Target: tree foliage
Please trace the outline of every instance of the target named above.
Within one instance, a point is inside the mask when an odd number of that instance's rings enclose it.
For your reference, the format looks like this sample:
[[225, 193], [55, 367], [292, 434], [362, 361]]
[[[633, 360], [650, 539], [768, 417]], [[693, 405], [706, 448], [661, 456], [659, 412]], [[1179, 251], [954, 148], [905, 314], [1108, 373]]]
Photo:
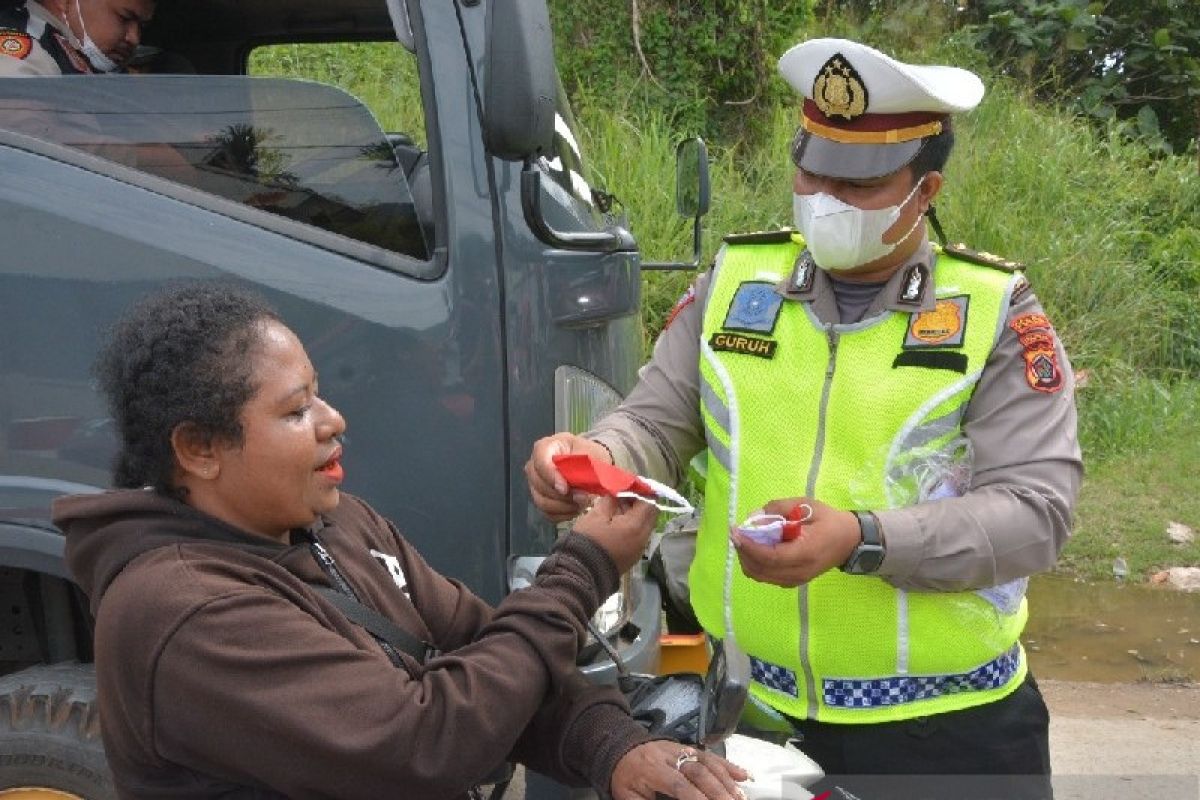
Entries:
[[1039, 97], [1147, 144], [1160, 154], [1181, 153], [1195, 147], [1200, 131], [1200, 3], [1195, 0], [817, 0], [814, 27], [824, 35], [832, 27], [848, 27], [888, 52], [919, 52], [949, 38], [965, 41], [985, 58], [993, 71], [1010, 74]]
[[1166, 152], [1181, 152], [1194, 142], [1200, 130], [1200, 4], [1192, 0], [972, 0], [963, 10], [979, 45], [1005, 68], [1027, 81], [1045, 98], [1068, 101], [1081, 113], [1099, 121], [1116, 120], [1130, 132]]
[[785, 89], [774, 77], [777, 57], [798, 38], [796, 33], [810, 17], [812, 0], [555, 0], [551, 0], [557, 55], [564, 82], [569, 92], [603, 96], [610, 108], [615, 100], [645, 101], [670, 111], [682, 128], [712, 136], [728, 133], [733, 123], [740, 127], [758, 117], [757, 111], [771, 107]]

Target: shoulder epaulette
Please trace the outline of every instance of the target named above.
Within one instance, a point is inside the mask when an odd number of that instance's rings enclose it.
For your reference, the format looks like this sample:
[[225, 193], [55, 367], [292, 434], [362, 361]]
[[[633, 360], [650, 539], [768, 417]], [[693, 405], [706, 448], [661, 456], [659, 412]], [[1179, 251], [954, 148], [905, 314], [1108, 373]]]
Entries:
[[723, 241], [729, 244], [780, 244], [790, 242], [794, 232], [791, 228], [772, 231], [765, 231], [731, 234], [724, 237]]
[[969, 248], [963, 243], [956, 243], [944, 246], [943, 251], [952, 256], [968, 262], [990, 267], [1003, 271], [1010, 272], [1022, 271], [1027, 267], [1023, 264], [985, 251], [979, 251]]

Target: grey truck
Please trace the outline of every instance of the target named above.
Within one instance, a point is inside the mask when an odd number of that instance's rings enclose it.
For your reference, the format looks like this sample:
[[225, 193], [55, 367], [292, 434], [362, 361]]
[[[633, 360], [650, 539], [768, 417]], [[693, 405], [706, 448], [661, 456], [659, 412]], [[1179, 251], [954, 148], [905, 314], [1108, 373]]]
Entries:
[[[558, 85], [545, 0], [164, 0], [146, 37], [168, 74], [9, 79], [0, 81], [0, 583], [0, 791], [7, 798], [114, 797], [98, 736], [88, 605], [63, 568], [63, 538], [50, 522], [49, 504], [58, 495], [107, 488], [116, 437], [90, 373], [99, 335], [123, 308], [147, 291], [171, 282], [219, 278], [248, 284], [268, 297], [307, 344], [328, 399], [350, 419], [347, 486], [395, 521], [435, 566], [494, 602], [528, 576], [557, 534], [529, 502], [522, 467], [534, 440], [555, 430], [584, 430], [631, 386], [641, 359], [639, 252], [628, 230], [607, 212], [606, 195], [589, 185], [569, 110]], [[247, 76], [255, 49], [290, 43], [391, 42], [402, 66], [384, 81], [407, 82], [412, 129], [388, 131], [356, 97], [322, 82]], [[632, 670], [654, 669], [660, 624], [659, 589], [636, 569], [595, 619], [596, 639], [580, 667], [600, 681], [613, 678], [612, 648]], [[681, 172], [698, 211], [703, 157], [686, 150]], [[529, 795], [554, 796], [562, 791], [531, 775]]]

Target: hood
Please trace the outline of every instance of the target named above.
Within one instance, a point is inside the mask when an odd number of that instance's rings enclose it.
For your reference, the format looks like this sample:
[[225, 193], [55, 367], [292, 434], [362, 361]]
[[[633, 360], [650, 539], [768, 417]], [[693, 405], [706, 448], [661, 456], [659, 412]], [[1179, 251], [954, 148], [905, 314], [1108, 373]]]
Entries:
[[288, 546], [249, 534], [199, 511], [178, 500], [148, 489], [140, 489], [61, 497], [53, 501], [52, 520], [66, 535], [66, 563], [72, 578], [88, 594], [94, 614], [106, 589], [125, 566], [141, 554], [161, 547], [194, 542], [221, 542], [273, 559], [281, 554]]

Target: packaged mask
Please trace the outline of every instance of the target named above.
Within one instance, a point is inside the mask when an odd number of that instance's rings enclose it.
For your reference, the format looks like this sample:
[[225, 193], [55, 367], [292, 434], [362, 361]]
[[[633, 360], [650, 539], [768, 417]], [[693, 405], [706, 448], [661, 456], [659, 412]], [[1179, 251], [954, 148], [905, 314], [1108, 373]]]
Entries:
[[753, 513], [735, 529], [738, 533], [760, 544], [772, 545], [795, 540], [802, 535], [804, 523], [812, 518], [812, 507], [807, 504], [799, 504], [790, 511], [788, 515], [768, 514], [761, 509]]
[[634, 499], [656, 506], [659, 510], [675, 514], [691, 513], [694, 509], [691, 504], [681, 495], [672, 488], [652, 479], [636, 475], [584, 454], [564, 454], [552, 456], [552, 461], [570, 488], [594, 495]]

